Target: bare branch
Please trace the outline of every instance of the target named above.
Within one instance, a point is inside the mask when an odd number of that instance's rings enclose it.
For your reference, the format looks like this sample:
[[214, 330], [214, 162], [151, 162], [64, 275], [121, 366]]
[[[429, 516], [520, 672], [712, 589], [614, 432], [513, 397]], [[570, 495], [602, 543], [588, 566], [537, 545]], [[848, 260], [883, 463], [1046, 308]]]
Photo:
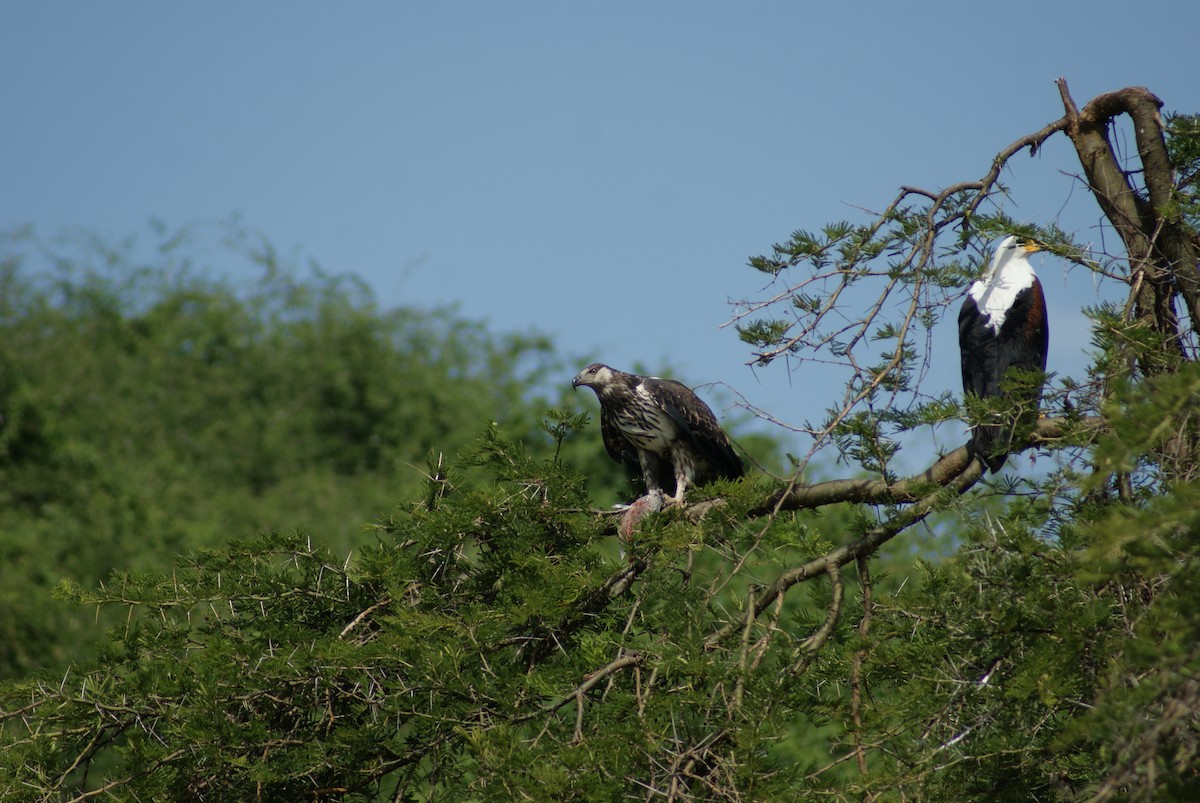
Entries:
[[569, 693], [558, 699], [541, 707], [537, 711], [524, 714], [513, 719], [513, 723], [519, 723], [527, 721], [542, 715], [550, 714], [575, 701], [582, 708], [582, 698], [585, 694], [608, 676], [625, 668], [642, 664], [643, 656], [639, 653], [630, 652], [617, 658], [605, 666], [588, 675], [582, 683]]
[[387, 606], [391, 603], [391, 599], [386, 597], [361, 612], [343, 629], [339, 635], [339, 639], [343, 639], [375, 611]]
[[[968, 468], [971, 458], [968, 447], [964, 445], [944, 455], [922, 472], [892, 483], [882, 479], [855, 479], [833, 480], [812, 484], [789, 481], [749, 512], [750, 517], [773, 515], [783, 511], [815, 508], [842, 502], [877, 504], [895, 504], [917, 502], [932, 488], [949, 485]], [[1073, 421], [1062, 418], [1045, 418], [1038, 421], [1031, 439], [1031, 445], [1054, 449], [1070, 432], [1097, 431], [1104, 423], [1098, 416]], [[722, 500], [708, 500], [688, 506], [687, 513], [690, 519], [698, 521], [713, 508], [723, 504]]]
[[[791, 671], [795, 674], [800, 674], [806, 670], [813, 657], [825, 644], [833, 632], [840, 617], [844, 593], [844, 588], [839, 565], [829, 563], [826, 567], [831, 586], [831, 601], [824, 621], [817, 631], [804, 640], [800, 646], [800, 654]], [[781, 591], [776, 598], [776, 605], [783, 595]]]

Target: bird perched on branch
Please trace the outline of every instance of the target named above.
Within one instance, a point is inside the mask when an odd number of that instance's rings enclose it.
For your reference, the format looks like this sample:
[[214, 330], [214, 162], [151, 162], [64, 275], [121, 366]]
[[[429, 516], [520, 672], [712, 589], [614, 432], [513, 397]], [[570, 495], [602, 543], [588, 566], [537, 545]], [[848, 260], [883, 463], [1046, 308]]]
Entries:
[[1028, 257], [1041, 249], [1037, 244], [1009, 235], [998, 244], [983, 276], [972, 284], [959, 313], [959, 336], [964, 393], [977, 398], [1004, 397], [1011, 401], [1015, 414], [1009, 422], [995, 424], [983, 423], [974, 426], [970, 447], [993, 473], [998, 472], [1007, 460], [1017, 420], [1036, 419], [1043, 381], [1040, 377], [1018, 389], [1002, 386], [1009, 369], [1041, 374], [1046, 369], [1048, 340], [1048, 319], [1043, 291]]
[[601, 406], [600, 419], [602, 439], [609, 455], [615, 461], [640, 470], [649, 495], [666, 493], [675, 504], [682, 504], [687, 486], [722, 478], [734, 479], [745, 474], [742, 460], [734, 451], [711, 409], [690, 389], [677, 381], [621, 372], [599, 362], [587, 367], [572, 380], [573, 387], [586, 386], [595, 390]]

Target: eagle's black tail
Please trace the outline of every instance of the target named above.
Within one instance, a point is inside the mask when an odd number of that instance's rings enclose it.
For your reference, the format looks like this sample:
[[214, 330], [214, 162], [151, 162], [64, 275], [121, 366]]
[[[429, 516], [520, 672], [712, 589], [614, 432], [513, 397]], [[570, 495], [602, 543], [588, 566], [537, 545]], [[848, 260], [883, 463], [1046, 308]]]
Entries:
[[1010, 446], [1007, 432], [1004, 427], [997, 425], [977, 425], [972, 432], [972, 438], [968, 445], [969, 453], [971, 457], [977, 456], [993, 474], [997, 473], [1003, 468], [1009, 456], [1008, 447]]

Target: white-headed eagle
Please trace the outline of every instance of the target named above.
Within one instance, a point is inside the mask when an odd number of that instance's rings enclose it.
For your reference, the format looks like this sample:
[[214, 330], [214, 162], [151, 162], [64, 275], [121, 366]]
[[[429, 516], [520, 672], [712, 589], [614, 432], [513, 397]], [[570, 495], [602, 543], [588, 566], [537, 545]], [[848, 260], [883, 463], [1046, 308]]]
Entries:
[[[959, 313], [959, 336], [964, 393], [979, 398], [1003, 396], [1001, 383], [1010, 368], [1026, 372], [1045, 372], [1048, 343], [1048, 322], [1043, 290], [1028, 259], [1029, 254], [1042, 249], [1034, 243], [1009, 235], [998, 244], [983, 276], [972, 284]], [[979, 424], [974, 427], [970, 447], [993, 473], [998, 472], [1006, 462], [1012, 443], [1013, 425], [1009, 424]], [[1017, 412], [1014, 421], [1036, 418], [1041, 392], [1040, 382], [1018, 397], [1008, 396]]]
[[682, 504], [687, 486], [722, 478], [734, 479], [745, 474], [742, 460], [735, 452], [712, 411], [691, 389], [677, 381], [622, 372], [600, 363], [594, 363], [573, 378], [572, 387], [586, 386], [595, 390], [601, 406], [600, 417], [602, 440], [610, 457], [615, 461], [640, 470], [649, 495], [667, 493], [675, 504]]

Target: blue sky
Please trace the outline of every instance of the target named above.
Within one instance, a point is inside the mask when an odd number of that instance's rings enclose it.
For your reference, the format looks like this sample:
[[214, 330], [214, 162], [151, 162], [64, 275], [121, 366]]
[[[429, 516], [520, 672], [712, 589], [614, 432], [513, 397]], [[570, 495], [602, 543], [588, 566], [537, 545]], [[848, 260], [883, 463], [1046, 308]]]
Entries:
[[[0, 5], [0, 229], [30, 224], [43, 236], [80, 226], [116, 239], [143, 232], [151, 217], [173, 226], [238, 216], [281, 249], [366, 278], [385, 305], [457, 305], [464, 316], [486, 320], [497, 331], [536, 329], [551, 335], [565, 354], [595, 356], [615, 366], [670, 367], [689, 384], [723, 381], [785, 422], [815, 418], [837, 398], [837, 388], [812, 374], [790, 375], [783, 364], [752, 372], [749, 351], [727, 327], [731, 300], [759, 294], [764, 278], [744, 264], [790, 234], [885, 206], [902, 183], [934, 188], [983, 175], [997, 150], [1062, 115], [1054, 78], [1065, 76], [1078, 103], [1127, 85], [1147, 85], [1172, 111], [1200, 112], [1194, 52], [1200, 5], [1152, 0], [1138, 4], [1091, 0], [1071, 3], [530, 2], [390, 3], [237, 2], [11, 2]], [[1100, 213], [1062, 171], [1077, 170], [1062, 138], [1007, 176], [1012, 216], [1087, 231]], [[1038, 265], [1052, 309], [1052, 371], [1079, 370], [1088, 337], [1077, 310], [1105, 295], [1085, 276], [1049, 259]], [[959, 388], [953, 321], [938, 330], [930, 390]]]

